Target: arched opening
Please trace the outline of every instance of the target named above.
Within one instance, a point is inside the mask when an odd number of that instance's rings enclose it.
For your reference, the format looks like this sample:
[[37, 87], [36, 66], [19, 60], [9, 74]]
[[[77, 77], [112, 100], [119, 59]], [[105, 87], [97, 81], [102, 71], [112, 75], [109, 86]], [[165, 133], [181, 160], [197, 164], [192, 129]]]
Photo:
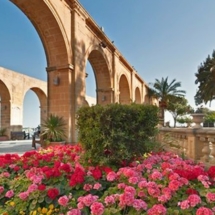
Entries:
[[36, 94], [31, 90], [29, 90], [25, 95], [23, 106], [23, 128], [28, 134], [29, 132], [31, 136], [33, 134], [34, 130], [37, 126], [41, 124], [40, 119], [40, 103], [38, 98]]
[[135, 103], [140, 104], [141, 104], [141, 98], [140, 89], [137, 87], [135, 90]]
[[130, 104], [131, 102], [130, 94], [129, 85], [127, 79], [125, 75], [123, 75], [120, 77], [119, 84], [119, 103], [124, 104]]
[[[104, 57], [101, 52], [97, 50], [93, 50], [89, 55], [88, 60], [91, 66], [92, 70], [94, 74], [95, 79], [96, 91], [96, 96], [97, 104], [99, 104], [103, 105], [111, 103], [112, 99], [111, 82], [110, 74], [107, 63]], [[91, 82], [90, 85], [92, 84]]]
[[[34, 131], [36, 127], [41, 126], [41, 125], [46, 118], [47, 114], [47, 98], [44, 92], [40, 89], [35, 87], [36, 88], [33, 88], [29, 89], [25, 95], [23, 103], [23, 127], [27, 132], [32, 134]], [[34, 108], [29, 108], [29, 106], [33, 107]]]
[[86, 70], [86, 82], [85, 80], [86, 86], [86, 91], [85, 96], [86, 100], [86, 104], [90, 106], [95, 105], [97, 104], [96, 93], [96, 87], [97, 89], [95, 75], [92, 67], [89, 61], [87, 61]]
[[9, 91], [5, 84], [1, 81], [0, 82], [0, 129], [5, 128], [8, 130], [6, 132], [9, 137], [10, 129], [10, 122], [11, 124], [10, 111], [11, 107], [10, 102], [11, 99]]
[[[9, 1], [0, 1], [0, 28], [5, 30], [1, 32], [0, 45], [0, 55], [2, 56], [0, 59], [0, 66], [41, 80], [46, 81], [47, 79], [46, 67], [47, 65], [45, 53], [43, 45], [37, 31], [30, 21], [22, 11], [17, 8], [14, 4]], [[40, 122], [40, 114], [34, 114], [38, 112], [38, 104], [37, 106], [38, 99], [31, 90], [26, 96], [24, 104], [23, 109], [22, 109], [11, 101], [11, 109], [9, 106], [8, 110], [4, 110], [3, 116], [7, 118], [7, 123], [2, 118], [3, 127], [5, 123], [10, 127], [9, 131], [12, 130], [19, 130], [26, 126], [34, 126], [34, 123]], [[26, 122], [27, 119], [30, 122]], [[5, 29], [5, 24], [7, 26]], [[27, 114], [30, 112], [32, 114]], [[4, 112], [7, 111], [7, 114]]]

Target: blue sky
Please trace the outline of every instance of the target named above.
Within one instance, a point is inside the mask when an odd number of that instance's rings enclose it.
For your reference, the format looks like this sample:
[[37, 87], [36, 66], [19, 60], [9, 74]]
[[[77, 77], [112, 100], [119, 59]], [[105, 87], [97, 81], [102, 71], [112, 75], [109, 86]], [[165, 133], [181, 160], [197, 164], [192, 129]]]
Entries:
[[[176, 1], [168, 0], [108, 0], [79, 0], [98, 25], [104, 27], [105, 34], [113, 41], [115, 45], [131, 65], [134, 66], [138, 73], [147, 83], [154, 82], [155, 78], [169, 77], [169, 80], [175, 79], [181, 82], [183, 90], [187, 92], [186, 97], [191, 105], [194, 107], [194, 97], [197, 87], [194, 82], [198, 66], [210, 55], [215, 47], [215, 30], [214, 26], [215, 20], [215, 0], [180, 0]], [[0, 66], [46, 81], [46, 73], [45, 69], [47, 65], [44, 50], [38, 34], [31, 23], [23, 13], [8, 0], [0, 0]], [[37, 97], [32, 92], [26, 94], [24, 110], [25, 110], [24, 126], [30, 126], [37, 127], [39, 120], [39, 105]], [[95, 90], [89, 91], [96, 87], [88, 87], [95, 84], [92, 71], [89, 71], [90, 75], [87, 79], [87, 94], [91, 95], [95, 94]], [[212, 103], [211, 109], [215, 109], [215, 104]]]

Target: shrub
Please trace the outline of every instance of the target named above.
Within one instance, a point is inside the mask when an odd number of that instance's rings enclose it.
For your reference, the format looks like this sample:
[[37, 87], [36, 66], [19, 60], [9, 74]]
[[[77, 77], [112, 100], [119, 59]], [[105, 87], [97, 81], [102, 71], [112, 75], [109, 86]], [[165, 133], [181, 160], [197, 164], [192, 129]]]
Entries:
[[79, 141], [84, 149], [85, 149], [84, 160], [88, 162], [90, 160], [91, 163], [95, 165], [105, 165], [118, 166], [124, 163], [125, 165], [130, 162], [136, 157], [140, 156], [149, 150], [149, 148], [145, 143], [150, 141], [157, 133], [158, 115], [158, 109], [156, 106], [135, 104], [127, 105], [115, 104], [111, 104], [106, 106], [102, 106], [98, 105], [90, 107], [81, 107], [77, 113], [77, 124], [79, 131]]

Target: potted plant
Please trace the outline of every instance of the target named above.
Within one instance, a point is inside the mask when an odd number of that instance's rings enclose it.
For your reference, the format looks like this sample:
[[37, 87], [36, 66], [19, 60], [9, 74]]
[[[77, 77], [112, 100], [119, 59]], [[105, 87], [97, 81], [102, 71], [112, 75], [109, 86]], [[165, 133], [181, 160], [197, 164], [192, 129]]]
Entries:
[[4, 141], [9, 139], [6, 133], [7, 131], [7, 129], [5, 128], [1, 128], [0, 131], [0, 141]]
[[190, 115], [191, 115], [193, 119], [193, 123], [194, 123], [196, 124], [192, 127], [195, 128], [201, 128], [201, 126], [202, 128], [201, 123], [203, 123], [205, 114], [207, 112], [207, 108], [205, 108], [201, 106], [196, 109], [197, 110], [191, 109], [190, 111]]
[[43, 123], [42, 126], [41, 139], [42, 137], [43, 141], [44, 146], [54, 145], [59, 144], [65, 143], [66, 134], [65, 132], [65, 128], [66, 124], [63, 118], [64, 117], [62, 117], [52, 114], [51, 113]]

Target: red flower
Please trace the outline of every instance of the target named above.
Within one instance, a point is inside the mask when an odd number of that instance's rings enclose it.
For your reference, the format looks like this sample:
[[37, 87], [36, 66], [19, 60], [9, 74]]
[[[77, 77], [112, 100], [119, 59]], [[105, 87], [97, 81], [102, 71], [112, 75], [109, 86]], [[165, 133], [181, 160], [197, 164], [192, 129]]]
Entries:
[[68, 164], [64, 164], [59, 168], [62, 170], [68, 173], [71, 171], [70, 165]]
[[51, 199], [55, 199], [59, 194], [59, 190], [55, 188], [50, 188], [47, 192], [48, 197]]
[[215, 177], [215, 166], [211, 166], [208, 171], [209, 178], [210, 177], [212, 178]]
[[44, 184], [40, 184], [39, 186], [38, 184], [38, 190], [42, 191], [46, 189], [46, 186]]
[[102, 177], [102, 173], [100, 169], [99, 168], [99, 167], [94, 168], [96, 169], [91, 170], [92, 174], [93, 177], [95, 177], [93, 178], [97, 180], [101, 178]]
[[75, 185], [80, 184], [84, 182], [84, 179], [85, 173], [82, 168], [78, 167], [76, 167], [74, 172], [70, 179], [69, 185], [72, 186], [77, 186]]
[[102, 168], [102, 172], [103, 170], [107, 175], [108, 173], [114, 171], [109, 167], [100, 167]]
[[186, 194], [190, 195], [193, 194], [197, 194], [198, 195], [199, 194], [197, 190], [190, 188], [186, 190]]
[[20, 167], [19, 166], [15, 166], [13, 169], [15, 170], [13, 171], [19, 171], [20, 169]]

